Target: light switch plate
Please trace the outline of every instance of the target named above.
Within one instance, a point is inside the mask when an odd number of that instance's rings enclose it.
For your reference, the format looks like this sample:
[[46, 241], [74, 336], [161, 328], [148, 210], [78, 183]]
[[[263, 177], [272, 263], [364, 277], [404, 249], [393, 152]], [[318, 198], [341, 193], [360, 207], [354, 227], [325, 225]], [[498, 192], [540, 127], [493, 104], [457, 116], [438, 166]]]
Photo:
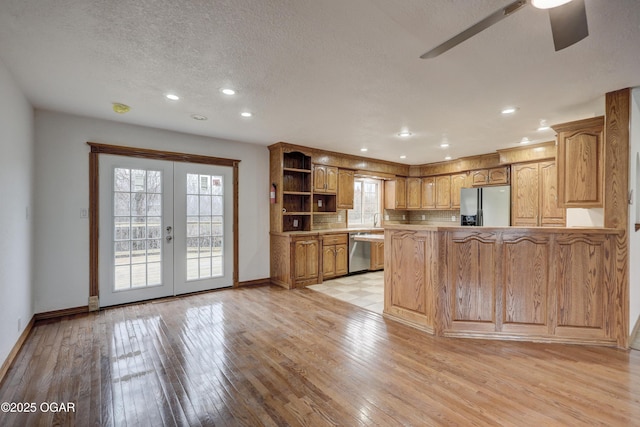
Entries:
[[299, 220], [295, 219], [293, 221], [293, 227], [296, 228], [298, 227], [298, 221]]

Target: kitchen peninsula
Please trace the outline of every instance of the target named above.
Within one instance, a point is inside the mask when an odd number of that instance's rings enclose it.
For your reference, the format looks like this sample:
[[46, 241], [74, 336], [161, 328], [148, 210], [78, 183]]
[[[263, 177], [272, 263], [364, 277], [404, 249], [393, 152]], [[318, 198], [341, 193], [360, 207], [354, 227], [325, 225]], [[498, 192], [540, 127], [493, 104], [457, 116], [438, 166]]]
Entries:
[[436, 227], [413, 225], [390, 225], [385, 228], [385, 301], [384, 314], [390, 318], [412, 325], [438, 336], [551, 341], [615, 346], [617, 322], [622, 311], [620, 295], [623, 291], [615, 280], [616, 240], [621, 234], [620, 230], [602, 228]]

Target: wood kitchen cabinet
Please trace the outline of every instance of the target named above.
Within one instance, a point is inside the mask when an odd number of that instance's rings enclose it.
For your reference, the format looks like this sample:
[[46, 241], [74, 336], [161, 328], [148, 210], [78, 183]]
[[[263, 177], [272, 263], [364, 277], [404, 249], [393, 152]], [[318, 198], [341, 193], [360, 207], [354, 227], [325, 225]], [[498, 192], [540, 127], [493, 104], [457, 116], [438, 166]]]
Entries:
[[323, 255], [322, 259], [323, 271], [323, 280], [326, 279], [346, 275], [348, 272], [348, 234], [338, 234], [336, 235], [326, 235], [322, 237], [323, 245]]
[[337, 209], [353, 209], [354, 203], [354, 170], [340, 169], [338, 171], [337, 207]]
[[420, 178], [410, 177], [412, 178], [407, 178], [407, 202], [406, 209], [419, 209], [422, 207], [421, 202], [421, 187], [422, 179]]
[[468, 186], [468, 173], [457, 174], [451, 175], [450, 180], [450, 206], [452, 209], [456, 209], [460, 208], [461, 189]]
[[470, 183], [472, 186], [495, 185], [504, 185], [509, 183], [509, 168], [506, 166], [500, 167], [488, 169], [484, 169], [471, 171], [470, 176]]
[[558, 196], [561, 207], [579, 207], [583, 208], [603, 206], [602, 184], [603, 178], [603, 153], [604, 117], [598, 117], [552, 126], [557, 133], [557, 158], [559, 175], [558, 176]]
[[436, 209], [436, 197], [435, 190], [436, 192], [435, 183], [435, 177], [426, 177], [421, 179], [421, 209]]
[[436, 209], [450, 209], [451, 205], [451, 179], [450, 175], [446, 175], [442, 176], [436, 176], [435, 179]]
[[392, 180], [388, 180], [384, 182], [384, 207], [391, 210], [398, 209], [407, 209], [407, 193], [406, 189], [407, 181], [405, 177], [397, 177]]
[[270, 182], [276, 187], [275, 202], [270, 204], [270, 228], [272, 232], [301, 231], [307, 231], [311, 230], [312, 188], [312, 174], [311, 157], [309, 153], [297, 151], [287, 151], [283, 146], [271, 146], [270, 151]]
[[338, 186], [338, 168], [336, 167], [320, 165], [314, 165], [313, 170], [313, 191], [316, 193], [325, 193], [336, 194]]
[[557, 186], [557, 167], [554, 161], [538, 162], [512, 165], [512, 211], [511, 226], [564, 226], [566, 221], [566, 210], [559, 206]]
[[302, 282], [309, 281], [312, 283], [316, 282], [318, 275], [319, 243], [318, 238], [304, 238], [306, 239], [294, 241], [294, 277], [296, 281], [296, 286], [298, 285], [298, 281]]
[[384, 242], [371, 242], [371, 252], [370, 250], [371, 257], [370, 262], [370, 266], [369, 271], [375, 271], [384, 269]]

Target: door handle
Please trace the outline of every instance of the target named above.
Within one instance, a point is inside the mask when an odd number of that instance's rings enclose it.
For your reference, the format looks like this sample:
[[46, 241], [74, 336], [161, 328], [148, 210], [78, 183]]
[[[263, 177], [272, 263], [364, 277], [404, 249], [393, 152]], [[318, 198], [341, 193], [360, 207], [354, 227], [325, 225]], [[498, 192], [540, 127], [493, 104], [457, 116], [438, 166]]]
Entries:
[[169, 235], [165, 237], [167, 238], [166, 239], [167, 243], [170, 243], [172, 241], [173, 237]]

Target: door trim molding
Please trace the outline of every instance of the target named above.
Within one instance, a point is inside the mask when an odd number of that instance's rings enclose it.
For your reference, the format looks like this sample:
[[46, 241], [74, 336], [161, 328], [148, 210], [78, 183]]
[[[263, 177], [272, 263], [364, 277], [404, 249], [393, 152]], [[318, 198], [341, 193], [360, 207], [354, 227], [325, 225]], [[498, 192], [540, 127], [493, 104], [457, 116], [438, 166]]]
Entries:
[[239, 179], [238, 166], [241, 160], [191, 154], [113, 145], [91, 142], [87, 142], [91, 149], [89, 155], [89, 232], [90, 236], [89, 255], [89, 307], [91, 311], [98, 310], [99, 284], [98, 268], [99, 264], [99, 184], [99, 154], [107, 154], [179, 162], [204, 164], [233, 167], [233, 275], [233, 287], [239, 287], [238, 259], [239, 261], [238, 212], [239, 201], [238, 188]]

